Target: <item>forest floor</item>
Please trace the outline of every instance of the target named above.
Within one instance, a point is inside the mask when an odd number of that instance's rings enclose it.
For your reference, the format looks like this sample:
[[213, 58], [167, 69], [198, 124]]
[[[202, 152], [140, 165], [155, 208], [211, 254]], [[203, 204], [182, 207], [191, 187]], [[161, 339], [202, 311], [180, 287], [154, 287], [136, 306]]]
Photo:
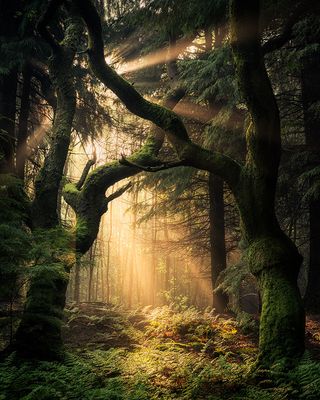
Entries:
[[129, 310], [100, 303], [83, 303], [78, 306], [69, 305], [66, 311], [66, 321], [64, 329], [64, 340], [66, 345], [67, 355], [64, 362], [26, 362], [17, 364], [12, 356], [0, 366], [0, 400], [54, 400], [58, 399], [101, 400], [197, 399], [220, 400], [258, 399], [263, 400], [292, 400], [297, 399], [320, 400], [320, 324], [320, 318], [315, 316], [307, 320], [307, 352], [300, 365], [288, 373], [275, 373], [266, 372], [255, 378], [250, 374], [257, 352], [258, 321], [244, 315], [240, 322], [228, 315], [215, 315], [208, 312], [201, 312], [192, 308], [178, 309], [171, 307], [147, 308], [136, 310]]

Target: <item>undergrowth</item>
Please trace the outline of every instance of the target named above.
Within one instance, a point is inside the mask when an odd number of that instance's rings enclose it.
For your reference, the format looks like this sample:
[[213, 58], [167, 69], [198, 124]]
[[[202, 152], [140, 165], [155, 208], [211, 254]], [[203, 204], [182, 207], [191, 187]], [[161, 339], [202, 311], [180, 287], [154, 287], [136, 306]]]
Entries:
[[[100, 308], [94, 316], [92, 309], [69, 309], [66, 331], [71, 345], [73, 338], [73, 328], [76, 332], [77, 320], [88, 333], [88, 337], [97, 330], [107, 338], [105, 348], [93, 349], [91, 342], [77, 348], [75, 344], [70, 347], [63, 363], [18, 361], [12, 354], [0, 367], [0, 400], [55, 400], [59, 399], [102, 400], [194, 399], [225, 400], [315, 400], [320, 398], [320, 364], [305, 356], [297, 367], [286, 374], [276, 374], [270, 371], [261, 379], [253, 379], [250, 373], [256, 354], [256, 345], [255, 338], [242, 333], [240, 325], [234, 319], [219, 317], [191, 308], [178, 312], [169, 307], [162, 307], [147, 312]], [[117, 332], [123, 334], [128, 333], [121, 346], [117, 337]], [[131, 338], [130, 347], [127, 339]], [[114, 344], [110, 339], [114, 337]]]

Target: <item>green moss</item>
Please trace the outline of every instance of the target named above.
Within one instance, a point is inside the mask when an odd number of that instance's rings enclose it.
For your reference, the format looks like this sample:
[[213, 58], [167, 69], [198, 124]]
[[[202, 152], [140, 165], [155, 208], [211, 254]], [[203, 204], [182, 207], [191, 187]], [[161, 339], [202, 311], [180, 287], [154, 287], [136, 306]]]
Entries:
[[270, 368], [272, 366], [279, 369], [285, 369], [293, 366], [303, 353], [304, 349], [305, 316], [301, 297], [296, 282], [279, 268], [270, 268], [263, 270], [258, 279], [262, 295], [262, 309], [260, 323], [260, 329], [259, 354], [258, 365], [264, 367]]
[[286, 268], [289, 264], [291, 269], [295, 268], [297, 263], [297, 252], [295, 252], [293, 246], [289, 246], [289, 241], [282, 240], [277, 237], [264, 237], [256, 240], [250, 245], [247, 251], [247, 258], [249, 265], [250, 270], [255, 276], [264, 270], [277, 266], [279, 268]]
[[64, 186], [63, 191], [65, 193], [72, 194], [76, 194], [76, 196], [79, 192], [79, 191], [76, 187], [76, 185], [72, 183], [69, 183]]
[[17, 352], [19, 356], [28, 358], [49, 359], [61, 359], [63, 352], [63, 347], [61, 335], [61, 328], [63, 315], [63, 311], [65, 304], [65, 295], [69, 276], [67, 270], [62, 263], [54, 263], [49, 265], [40, 265], [33, 268], [31, 281], [26, 300], [23, 316], [15, 338]]

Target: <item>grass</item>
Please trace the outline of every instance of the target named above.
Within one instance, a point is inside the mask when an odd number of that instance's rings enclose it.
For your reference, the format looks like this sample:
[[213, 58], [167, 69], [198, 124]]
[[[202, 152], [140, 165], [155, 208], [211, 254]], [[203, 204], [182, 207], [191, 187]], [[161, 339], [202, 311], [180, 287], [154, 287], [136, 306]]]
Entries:
[[20, 362], [12, 355], [0, 367], [0, 400], [41, 400], [72, 399], [87, 400], [91, 399], [124, 400], [180, 399], [237, 400], [248, 399], [271, 400], [315, 400], [320, 398], [320, 365], [306, 356], [299, 366], [288, 374], [274, 375], [270, 372], [259, 380], [253, 380], [249, 372], [256, 355], [257, 345], [256, 333], [243, 334], [240, 322], [228, 317], [218, 317], [205, 312], [200, 312], [193, 308], [178, 311], [166, 306], [148, 311], [130, 311], [119, 308], [91, 307], [87, 305], [79, 308], [72, 307], [67, 310], [67, 319], [64, 334], [67, 345], [67, 354], [64, 363], [40, 362]]

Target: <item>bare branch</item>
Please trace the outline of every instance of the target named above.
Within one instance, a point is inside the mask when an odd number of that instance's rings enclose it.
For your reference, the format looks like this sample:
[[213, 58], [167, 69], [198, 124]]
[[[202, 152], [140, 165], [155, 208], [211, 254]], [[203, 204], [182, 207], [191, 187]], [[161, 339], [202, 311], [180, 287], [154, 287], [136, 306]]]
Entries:
[[96, 152], [94, 149], [93, 158], [89, 160], [88, 160], [84, 168], [81, 176], [77, 184], [76, 183], [76, 187], [79, 191], [81, 189], [86, 179], [92, 165], [93, 166], [96, 162]]
[[120, 197], [121, 195], [131, 187], [132, 187], [132, 182], [129, 182], [129, 183], [123, 186], [118, 189], [113, 193], [106, 197], [106, 198], [107, 204], [116, 198]]

